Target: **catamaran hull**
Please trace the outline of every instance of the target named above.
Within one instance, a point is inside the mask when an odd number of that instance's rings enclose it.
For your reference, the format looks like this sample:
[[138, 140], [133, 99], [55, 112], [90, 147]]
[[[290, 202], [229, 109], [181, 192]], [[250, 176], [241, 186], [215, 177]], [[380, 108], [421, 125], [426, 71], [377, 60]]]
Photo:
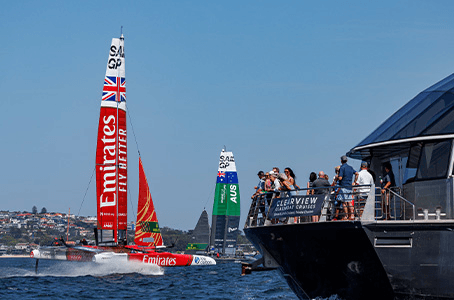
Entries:
[[134, 253], [126, 253], [106, 251], [99, 252], [103, 250], [93, 249], [81, 250], [65, 247], [48, 247], [40, 249], [34, 250], [30, 253], [30, 258], [40, 259], [74, 261], [86, 262], [91, 261], [98, 263], [102, 263], [123, 262], [132, 261], [140, 263], [157, 265], [163, 267], [209, 265], [216, 265], [216, 261], [212, 258], [199, 255], [175, 254], [167, 252]]
[[96, 253], [64, 247], [45, 247], [47, 248], [42, 248], [34, 250], [30, 253], [30, 258], [41, 259], [53, 260], [76, 261], [83, 262], [92, 261], [93, 257]]
[[209, 257], [196, 255], [177, 254], [169, 253], [117, 253], [107, 252], [94, 255], [93, 261], [97, 263], [106, 263], [115, 261], [122, 262], [130, 261], [135, 262], [152, 265], [157, 265], [163, 267], [188, 266], [203, 265], [214, 265], [216, 264], [215, 260]]

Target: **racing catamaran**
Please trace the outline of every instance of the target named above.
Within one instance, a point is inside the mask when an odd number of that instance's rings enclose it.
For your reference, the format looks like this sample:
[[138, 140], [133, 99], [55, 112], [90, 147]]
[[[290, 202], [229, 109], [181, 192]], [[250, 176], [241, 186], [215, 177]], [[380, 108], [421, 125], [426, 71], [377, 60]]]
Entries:
[[212, 220], [212, 225], [210, 243], [210, 249], [217, 253], [231, 257], [235, 255], [235, 251], [240, 218], [240, 198], [238, 180], [234, 156], [232, 152], [228, 151], [224, 148], [220, 153], [220, 157], [214, 198]]
[[124, 38], [122, 34], [120, 38], [113, 38], [109, 51], [109, 55], [104, 83], [99, 122], [96, 156], [97, 216], [97, 226], [95, 230], [96, 246], [85, 245], [75, 246], [67, 246], [63, 239], [56, 241], [55, 245], [42, 247], [31, 252], [30, 256], [36, 259], [36, 270], [40, 259], [105, 262], [118, 261], [135, 261], [163, 266], [216, 265], [215, 260], [206, 256], [183, 254], [176, 254], [165, 251], [153, 203], [143, 167], [141, 158], [139, 156], [139, 200], [134, 245], [127, 245], [127, 194], [128, 189], [127, 170], [126, 90], [125, 73]]

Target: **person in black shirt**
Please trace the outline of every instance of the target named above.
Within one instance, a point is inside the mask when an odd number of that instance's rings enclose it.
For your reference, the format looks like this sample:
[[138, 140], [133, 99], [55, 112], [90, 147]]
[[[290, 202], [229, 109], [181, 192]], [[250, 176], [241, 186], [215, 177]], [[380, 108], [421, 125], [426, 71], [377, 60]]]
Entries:
[[395, 177], [392, 170], [392, 165], [388, 162], [384, 163], [385, 173], [383, 180], [381, 192], [382, 194], [382, 207], [385, 219], [388, 220], [391, 218], [390, 215], [390, 209], [389, 205], [390, 195], [390, 191], [389, 189], [396, 186], [395, 179]]

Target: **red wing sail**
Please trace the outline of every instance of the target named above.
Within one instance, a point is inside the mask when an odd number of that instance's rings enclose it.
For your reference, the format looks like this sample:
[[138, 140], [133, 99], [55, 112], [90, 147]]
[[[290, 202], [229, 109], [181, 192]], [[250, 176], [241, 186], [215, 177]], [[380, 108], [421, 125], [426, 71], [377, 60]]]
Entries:
[[97, 207], [97, 227], [101, 237], [101, 242], [119, 243], [119, 239], [126, 241], [127, 219], [127, 146], [126, 123], [126, 96], [124, 50], [124, 41], [123, 36], [119, 38], [114, 38], [109, 49], [109, 56], [104, 83], [98, 130], [96, 157]]
[[162, 246], [163, 244], [162, 238], [159, 227], [157, 218], [148, 183], [144, 172], [141, 158], [139, 158], [139, 192], [138, 209], [136, 226], [135, 237], [134, 241], [137, 246]]

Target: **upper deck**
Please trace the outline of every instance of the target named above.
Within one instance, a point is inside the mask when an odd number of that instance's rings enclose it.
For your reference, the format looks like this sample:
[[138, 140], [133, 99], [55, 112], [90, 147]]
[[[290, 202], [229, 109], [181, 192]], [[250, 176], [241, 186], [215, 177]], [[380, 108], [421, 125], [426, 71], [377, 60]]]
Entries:
[[[452, 208], [447, 204], [452, 203], [452, 195], [453, 177], [449, 179], [422, 184], [409, 183], [404, 190], [398, 187], [389, 189], [384, 193], [374, 186], [351, 186], [351, 191], [346, 197], [351, 197], [353, 205], [353, 218], [349, 217], [349, 213], [344, 212], [338, 199], [341, 190], [337, 185], [324, 188], [299, 189], [288, 192], [274, 192], [261, 194], [253, 198], [246, 221], [245, 228], [289, 224], [359, 220], [366, 222], [434, 222], [453, 221]], [[419, 206], [404, 197], [405, 193], [415, 200], [417, 193]], [[364, 195], [364, 189], [370, 190]]]
[[[454, 220], [454, 214], [454, 92], [454, 73], [423, 91], [398, 110], [375, 130], [347, 153], [350, 158], [365, 160], [377, 176], [366, 200], [359, 200], [358, 191], [359, 187], [352, 186], [351, 196], [354, 200], [354, 219], [365, 221], [413, 221], [411, 222]], [[310, 222], [317, 220], [323, 222], [332, 220], [332, 210], [336, 202], [338, 191], [337, 187], [330, 187], [320, 192], [325, 196], [317, 198], [322, 209], [312, 212], [297, 210], [290, 214], [282, 214], [271, 223], [272, 216], [268, 216], [269, 209], [280, 199], [287, 198], [290, 202], [301, 196], [306, 196], [313, 193], [317, 194], [316, 190], [303, 189], [287, 194], [278, 193], [261, 195], [253, 200], [246, 223], [246, 227], [255, 226], [280, 224], [284, 221], [288, 222]], [[374, 187], [381, 187], [380, 179], [385, 173], [385, 164], [390, 164], [396, 180], [396, 185], [384, 194]], [[318, 216], [315, 219], [308, 216]]]

